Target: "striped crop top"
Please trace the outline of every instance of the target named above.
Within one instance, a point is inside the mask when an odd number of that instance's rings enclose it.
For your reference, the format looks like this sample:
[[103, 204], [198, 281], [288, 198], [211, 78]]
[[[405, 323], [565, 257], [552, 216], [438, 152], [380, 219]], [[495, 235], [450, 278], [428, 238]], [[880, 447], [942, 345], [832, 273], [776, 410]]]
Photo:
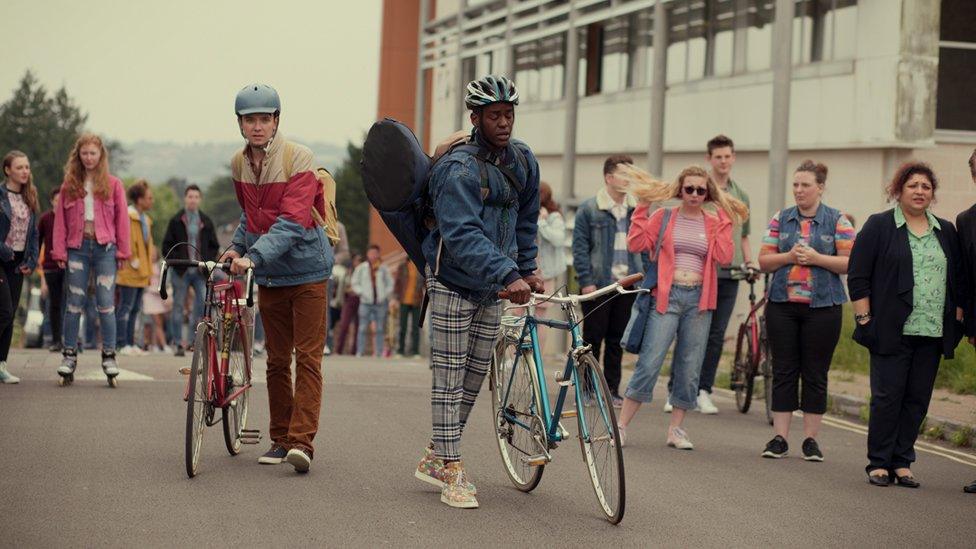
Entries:
[[686, 217], [678, 212], [674, 227], [673, 235], [675, 259], [675, 269], [704, 274], [704, 264], [708, 248], [704, 216], [696, 219]]

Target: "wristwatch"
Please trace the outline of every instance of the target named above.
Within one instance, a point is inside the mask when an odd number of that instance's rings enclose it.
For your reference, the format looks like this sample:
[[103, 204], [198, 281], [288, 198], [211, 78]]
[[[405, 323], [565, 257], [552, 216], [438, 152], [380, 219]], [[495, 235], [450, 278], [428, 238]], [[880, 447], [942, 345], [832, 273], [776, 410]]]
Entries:
[[872, 318], [870, 313], [864, 313], [862, 314], [855, 314], [855, 321], [860, 324], [863, 321], [868, 321]]

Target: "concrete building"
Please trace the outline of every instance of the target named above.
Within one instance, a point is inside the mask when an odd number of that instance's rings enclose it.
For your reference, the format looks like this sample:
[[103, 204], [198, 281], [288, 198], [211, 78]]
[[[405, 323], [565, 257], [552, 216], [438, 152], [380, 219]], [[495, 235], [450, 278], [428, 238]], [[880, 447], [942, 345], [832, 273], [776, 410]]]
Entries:
[[[381, 74], [395, 73], [399, 81], [380, 90], [380, 116], [388, 116], [391, 93], [413, 108], [400, 108], [397, 114], [408, 123], [419, 117], [426, 144], [469, 124], [462, 104], [464, 83], [489, 72], [512, 75], [524, 99], [517, 112], [516, 136], [528, 142], [539, 156], [543, 179], [553, 184], [559, 201], [573, 205], [602, 186], [601, 165], [607, 154], [627, 152], [665, 178], [672, 178], [684, 165], [704, 163], [704, 143], [719, 132], [734, 138], [739, 158], [733, 176], [752, 195], [754, 234], [758, 234], [775, 210], [792, 200], [789, 190], [792, 169], [808, 156], [830, 167], [826, 202], [853, 214], [859, 221], [886, 206], [881, 190], [900, 162], [914, 157], [932, 163], [941, 179], [936, 212], [950, 218], [976, 200], [966, 161], [976, 145], [976, 69], [976, 3], [971, 0], [660, 0], [597, 0], [389, 0], [385, 2]], [[789, 141], [772, 138], [777, 128]], [[398, 56], [387, 51], [397, 41]]]

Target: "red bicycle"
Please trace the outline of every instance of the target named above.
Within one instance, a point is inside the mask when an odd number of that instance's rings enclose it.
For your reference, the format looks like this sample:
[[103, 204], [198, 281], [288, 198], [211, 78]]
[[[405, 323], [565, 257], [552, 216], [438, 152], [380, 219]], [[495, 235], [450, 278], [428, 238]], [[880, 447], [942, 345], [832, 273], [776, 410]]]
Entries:
[[[735, 357], [731, 377], [731, 387], [735, 394], [737, 408], [742, 414], [749, 411], [754, 391], [755, 379], [760, 374], [763, 378], [763, 390], [767, 420], [771, 426], [773, 422], [771, 408], [772, 386], [772, 373], [771, 356], [764, 315], [759, 314], [767, 301], [766, 292], [757, 304], [755, 287], [760, 275], [759, 271], [751, 267], [744, 266], [733, 270], [733, 274], [744, 277], [750, 288], [749, 300], [750, 310], [744, 322], [740, 324], [737, 339]], [[768, 292], [768, 275], [766, 275], [765, 286]]]
[[[200, 269], [207, 274], [204, 317], [196, 327], [191, 367], [179, 370], [183, 374], [189, 376], [184, 395], [187, 404], [185, 442], [185, 464], [187, 475], [191, 478], [197, 474], [203, 432], [205, 428], [222, 422], [225, 446], [232, 456], [239, 454], [243, 444], [257, 444], [261, 441], [260, 431], [246, 429], [251, 376], [253, 333], [254, 328], [253, 271], [248, 269], [243, 283], [230, 277], [219, 275], [230, 273], [230, 263], [203, 262], [191, 260], [164, 260], [159, 289], [162, 298], [167, 299], [166, 282], [169, 268], [176, 267]], [[220, 417], [215, 413], [221, 411]]]

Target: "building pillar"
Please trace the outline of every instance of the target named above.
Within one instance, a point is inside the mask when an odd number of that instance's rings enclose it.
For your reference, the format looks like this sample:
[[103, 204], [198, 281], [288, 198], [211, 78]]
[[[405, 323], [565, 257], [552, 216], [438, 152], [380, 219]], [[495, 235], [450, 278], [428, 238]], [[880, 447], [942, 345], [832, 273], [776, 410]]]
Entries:
[[769, 155], [769, 170], [767, 218], [771, 217], [785, 206], [785, 195], [789, 149], [790, 100], [792, 71], [792, 33], [794, 13], [794, 0], [776, 0], [772, 52], [773, 88], [771, 136]]
[[578, 104], [579, 56], [578, 31], [575, 25], [577, 18], [576, 0], [570, 0], [569, 28], [567, 32], [567, 43], [565, 85], [564, 95], [565, 103], [565, 119], [564, 142], [562, 165], [562, 175], [561, 196], [564, 201], [569, 200], [575, 197], [575, 185], [577, 130]]
[[665, 105], [667, 82], [667, 48], [669, 41], [669, 29], [667, 9], [663, 0], [659, 0], [655, 5], [652, 42], [653, 46], [653, 68], [650, 98], [651, 102], [650, 113], [650, 135], [648, 155], [648, 168], [651, 174], [659, 177], [663, 176]]
[[421, 142], [422, 150], [427, 150], [428, 144], [424, 142], [426, 115], [427, 80], [424, 67], [424, 43], [425, 29], [429, 16], [429, 4], [430, 0], [420, 0], [418, 30], [418, 55], [415, 106], [415, 114], [413, 128], [416, 135]]

